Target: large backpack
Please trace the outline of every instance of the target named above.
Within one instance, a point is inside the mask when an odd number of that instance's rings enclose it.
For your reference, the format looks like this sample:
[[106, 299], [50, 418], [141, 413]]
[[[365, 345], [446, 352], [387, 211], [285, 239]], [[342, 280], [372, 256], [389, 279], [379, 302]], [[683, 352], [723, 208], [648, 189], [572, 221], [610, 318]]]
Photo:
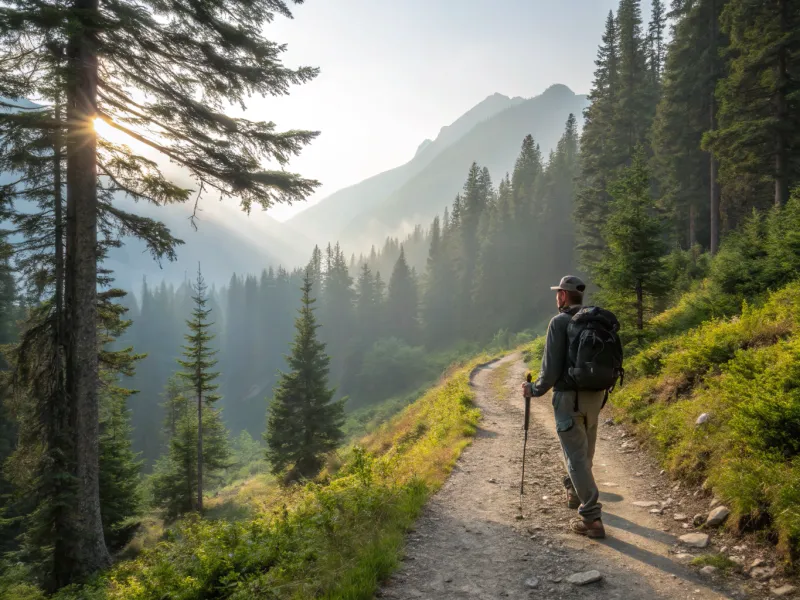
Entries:
[[[583, 307], [572, 318], [568, 326], [568, 334], [570, 341], [568, 371], [569, 378], [577, 391], [583, 390], [606, 391], [605, 401], [618, 382], [622, 385], [624, 377], [622, 344], [619, 335], [620, 324], [615, 315], [610, 311], [597, 307]], [[576, 412], [577, 410], [577, 393], [576, 395]]]

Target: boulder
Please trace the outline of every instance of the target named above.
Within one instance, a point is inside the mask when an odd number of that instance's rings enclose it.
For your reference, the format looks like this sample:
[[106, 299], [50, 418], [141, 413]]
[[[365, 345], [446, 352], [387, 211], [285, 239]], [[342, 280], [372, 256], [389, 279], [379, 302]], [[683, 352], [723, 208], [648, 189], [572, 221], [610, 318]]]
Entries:
[[718, 569], [719, 568], [709, 565], [707, 565], [700, 570], [701, 573], [705, 575], [711, 576], [717, 573]]
[[702, 413], [696, 420], [696, 426], [701, 426], [705, 424], [709, 421], [711, 417], [709, 413]]
[[779, 597], [787, 597], [793, 595], [796, 590], [795, 586], [789, 585], [784, 585], [782, 586], [771, 590], [772, 595]]
[[595, 570], [584, 572], [576, 573], [568, 577], [567, 581], [575, 585], [586, 585], [592, 583], [599, 582], [604, 577], [599, 571]]
[[730, 511], [727, 507], [723, 506], [716, 506], [709, 514], [706, 520], [706, 525], [714, 527], [721, 525], [728, 517], [730, 515]]
[[689, 519], [688, 515], [681, 513], [676, 513], [672, 516], [674, 520], [680, 522], [685, 522]]
[[634, 501], [632, 504], [637, 507], [642, 508], [651, 508], [660, 507], [660, 503], [656, 501]]
[[686, 546], [697, 548], [706, 548], [710, 541], [709, 535], [702, 533], [691, 533], [680, 536], [679, 541]]

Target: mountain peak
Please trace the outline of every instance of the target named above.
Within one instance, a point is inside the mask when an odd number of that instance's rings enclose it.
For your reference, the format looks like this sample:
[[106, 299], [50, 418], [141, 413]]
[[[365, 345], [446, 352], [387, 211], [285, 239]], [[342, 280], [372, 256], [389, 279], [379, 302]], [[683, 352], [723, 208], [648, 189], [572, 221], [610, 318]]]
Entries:
[[425, 150], [425, 149], [433, 143], [433, 141], [429, 139], [425, 139], [419, 146], [415, 154], [415, 157]]
[[568, 96], [570, 97], [575, 96], [575, 93], [567, 86], [563, 84], [553, 84], [546, 89], [541, 95], [544, 96]]

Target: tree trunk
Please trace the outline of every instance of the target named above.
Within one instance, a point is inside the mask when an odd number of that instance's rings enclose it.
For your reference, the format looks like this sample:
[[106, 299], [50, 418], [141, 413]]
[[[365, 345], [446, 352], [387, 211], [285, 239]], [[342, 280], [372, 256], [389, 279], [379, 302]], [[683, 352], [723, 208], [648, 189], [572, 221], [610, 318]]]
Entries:
[[[710, 251], [712, 255], [716, 254], [719, 248], [720, 236], [720, 191], [718, 181], [718, 164], [713, 152], [709, 152], [710, 181]], [[711, 81], [713, 85], [710, 95], [709, 126], [711, 131], [716, 130], [716, 114], [717, 110], [715, 92], [717, 77], [717, 64], [716, 60], [718, 29], [716, 2], [711, 0], [710, 13], [710, 28], [711, 32], [709, 54], [711, 62]]]
[[637, 329], [642, 332], [643, 328], [643, 289], [641, 280], [637, 280], [636, 287], [636, 293], [637, 323]]
[[[202, 514], [203, 508], [203, 438], [202, 415], [202, 388], [198, 385], [197, 396], [198, 430], [197, 457], [197, 511]], [[199, 372], [198, 374], [198, 381], [201, 381]]]
[[97, 316], [97, 188], [95, 116], [98, 68], [95, 39], [91, 28], [99, 17], [98, 0], [75, 0], [71, 11], [76, 22], [68, 42], [69, 69], [67, 88], [67, 232], [65, 282], [66, 391], [69, 405], [71, 433], [74, 440], [75, 488], [75, 503], [67, 513], [68, 530], [55, 557], [57, 581], [62, 584], [83, 579], [92, 573], [109, 565], [110, 559], [104, 540], [99, 497], [99, 412], [97, 386], [98, 375]]
[[[787, 68], [787, 51], [784, 45], [778, 51], [778, 60], [775, 105], [778, 124], [775, 145], [775, 192], [774, 203], [776, 207], [784, 206], [789, 198], [789, 180], [788, 158], [789, 151], [784, 130], [793, 127], [789, 120], [786, 92], [788, 79]], [[787, 0], [780, 0], [780, 33], [788, 33]]]
[[690, 204], [689, 211], [689, 227], [688, 246], [689, 250], [693, 249], [697, 243], [696, 224], [696, 208], [694, 204]]
[[[69, 555], [69, 509], [63, 504], [72, 505], [73, 489], [70, 483], [63, 479], [63, 474], [72, 474], [74, 470], [74, 455], [71, 437], [70, 415], [71, 411], [65, 390], [64, 352], [65, 348], [64, 283], [64, 244], [63, 187], [63, 151], [61, 130], [55, 129], [53, 141], [53, 185], [55, 280], [54, 308], [55, 312], [53, 350], [53, 387], [45, 409], [44, 417], [49, 459], [51, 463], [49, 467], [52, 486], [46, 493], [55, 502], [51, 517], [55, 538], [53, 552], [56, 566], [53, 579], [47, 582], [50, 591], [54, 591], [68, 580], [68, 574], [60, 572], [59, 566]], [[54, 117], [57, 122], [62, 120], [62, 99], [58, 94], [54, 101]]]

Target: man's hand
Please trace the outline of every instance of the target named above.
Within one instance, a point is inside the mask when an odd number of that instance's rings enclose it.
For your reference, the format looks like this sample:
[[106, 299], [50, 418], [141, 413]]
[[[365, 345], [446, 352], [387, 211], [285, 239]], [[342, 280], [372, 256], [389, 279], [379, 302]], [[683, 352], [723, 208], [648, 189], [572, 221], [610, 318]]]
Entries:
[[533, 397], [532, 388], [532, 383], [528, 382], [522, 384], [523, 391], [523, 395], [526, 399], [527, 398]]

